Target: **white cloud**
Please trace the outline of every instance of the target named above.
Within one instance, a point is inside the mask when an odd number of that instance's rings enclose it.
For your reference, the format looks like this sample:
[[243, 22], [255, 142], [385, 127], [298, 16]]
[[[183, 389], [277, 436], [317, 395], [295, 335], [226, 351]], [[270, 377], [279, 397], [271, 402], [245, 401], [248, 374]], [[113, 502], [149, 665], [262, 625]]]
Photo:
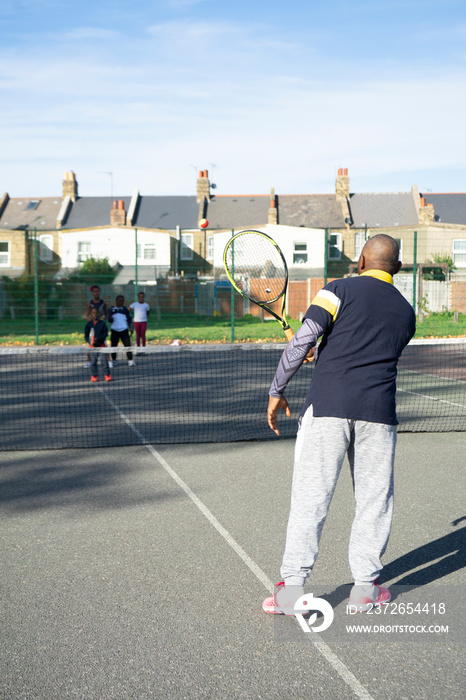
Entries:
[[[113, 170], [116, 190], [123, 194], [138, 186], [146, 194], [193, 194], [196, 176], [191, 163], [205, 169], [211, 161], [218, 164], [214, 176], [219, 193], [268, 192], [272, 185], [280, 192], [333, 191], [334, 167], [348, 167], [353, 176], [375, 180], [383, 173], [411, 173], [416, 170], [466, 167], [462, 120], [466, 107], [466, 78], [459, 67], [438, 68], [439, 73], [427, 72], [414, 78], [396, 57], [379, 56], [361, 63], [352, 55], [328, 45], [328, 54], [318, 47], [311, 34], [280, 32], [280, 27], [215, 18], [158, 22], [137, 33], [88, 23], [42, 37], [38, 43], [31, 33], [20, 47], [0, 49], [0, 119], [9, 136], [2, 144], [2, 155], [8, 168], [0, 177], [10, 195], [56, 194], [64, 170], [74, 169], [83, 194], [105, 194], [106, 182], [97, 170]], [[30, 183], [41, 183], [42, 193], [28, 189]]]

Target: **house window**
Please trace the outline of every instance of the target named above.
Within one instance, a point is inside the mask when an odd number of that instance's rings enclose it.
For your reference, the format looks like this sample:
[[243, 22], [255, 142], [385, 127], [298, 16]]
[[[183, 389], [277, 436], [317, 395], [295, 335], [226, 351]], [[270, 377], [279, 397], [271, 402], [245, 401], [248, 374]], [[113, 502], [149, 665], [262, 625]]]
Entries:
[[78, 263], [82, 263], [91, 257], [91, 242], [79, 242], [78, 245]]
[[5, 267], [10, 267], [10, 242], [0, 241], [0, 266]]
[[328, 244], [328, 260], [340, 260], [342, 252], [342, 237], [340, 233], [331, 233], [329, 237]]
[[463, 267], [466, 266], [466, 239], [454, 239], [453, 242], [453, 247], [452, 251], [453, 255], [453, 261], [455, 265]]
[[362, 249], [365, 244], [366, 240], [366, 232], [356, 232], [354, 235], [354, 260], [358, 260], [360, 256]]
[[156, 260], [156, 248], [155, 244], [151, 243], [146, 243], [144, 244], [137, 244], [137, 256], [138, 260], [146, 261], [147, 260]]
[[26, 210], [35, 210], [38, 206], [40, 202], [40, 200], [31, 200], [26, 207]]
[[307, 243], [296, 243], [295, 241], [294, 245], [293, 260], [293, 264], [307, 264], [308, 260]]
[[156, 249], [155, 244], [149, 243], [145, 244], [144, 243], [143, 258], [145, 260], [155, 260], [156, 256]]
[[193, 234], [188, 234], [182, 233], [180, 237], [180, 260], [193, 260]]
[[39, 247], [39, 257], [41, 261], [48, 262], [53, 262], [53, 236], [48, 234], [46, 235], [44, 234], [39, 237], [40, 246]]
[[214, 237], [209, 235], [208, 240], [208, 245], [207, 258], [209, 259], [213, 259], [214, 257]]

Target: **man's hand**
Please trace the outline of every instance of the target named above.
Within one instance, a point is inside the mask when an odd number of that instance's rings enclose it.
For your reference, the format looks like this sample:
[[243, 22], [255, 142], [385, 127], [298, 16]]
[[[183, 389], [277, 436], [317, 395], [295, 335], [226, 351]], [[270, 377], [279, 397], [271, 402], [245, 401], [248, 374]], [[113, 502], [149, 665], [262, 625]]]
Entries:
[[291, 417], [291, 412], [287, 400], [283, 397], [279, 398], [269, 397], [269, 402], [267, 412], [268, 426], [275, 432], [277, 436], [280, 434], [277, 425], [277, 416], [279, 411], [283, 409], [287, 417]]

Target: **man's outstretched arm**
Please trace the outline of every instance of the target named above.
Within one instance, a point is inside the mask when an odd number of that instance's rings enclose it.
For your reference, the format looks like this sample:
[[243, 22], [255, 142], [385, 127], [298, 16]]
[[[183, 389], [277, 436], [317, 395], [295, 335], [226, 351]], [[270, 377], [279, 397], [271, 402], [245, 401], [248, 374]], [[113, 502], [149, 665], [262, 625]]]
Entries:
[[289, 418], [291, 414], [289, 406], [283, 395], [287, 385], [311, 351], [315, 346], [318, 339], [323, 332], [321, 326], [309, 319], [305, 319], [302, 325], [285, 349], [280, 360], [276, 373], [269, 392], [269, 404], [267, 413], [268, 423], [272, 430], [279, 436], [279, 432], [277, 426], [277, 415], [279, 411], [283, 409]]

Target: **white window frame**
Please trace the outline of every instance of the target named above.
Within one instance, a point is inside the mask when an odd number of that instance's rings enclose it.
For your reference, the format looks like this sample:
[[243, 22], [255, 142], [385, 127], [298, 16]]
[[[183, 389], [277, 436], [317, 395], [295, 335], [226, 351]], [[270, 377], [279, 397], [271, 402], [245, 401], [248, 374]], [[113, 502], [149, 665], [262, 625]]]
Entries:
[[207, 259], [212, 260], [214, 257], [214, 236], [212, 235], [213, 236], [208, 236], [208, 240], [207, 245], [208, 243], [207, 255]]
[[186, 261], [189, 260], [193, 260], [194, 253], [193, 248], [194, 241], [194, 237], [192, 233], [180, 233], [180, 260]]
[[[152, 264], [156, 259], [157, 250], [156, 248], [156, 244], [151, 242], [140, 244], [139, 242], [137, 245], [137, 253], [138, 263], [140, 260], [142, 264]], [[150, 254], [153, 252], [153, 255]]]
[[6, 244], [7, 246], [7, 251], [0, 251], [0, 267], [10, 267], [11, 265], [11, 245], [10, 241], [0, 241], [1, 244]]
[[[328, 261], [341, 260], [342, 254], [342, 233], [336, 233], [332, 232], [329, 234], [328, 247]], [[332, 237], [336, 237], [336, 243], [332, 245], [331, 241]], [[336, 252], [338, 255], [331, 255], [332, 251]]]
[[39, 257], [41, 261], [46, 262], [53, 262], [53, 235], [49, 234], [43, 234], [39, 236]]
[[[78, 241], [78, 250], [77, 254], [78, 260], [78, 265], [83, 263], [92, 256], [91, 247], [92, 245], [90, 241]], [[87, 246], [88, 250], [81, 249], [82, 246]]]
[[353, 260], [356, 261], [359, 259], [362, 250], [367, 240], [365, 231], [361, 232], [354, 232], [354, 255]]
[[[308, 246], [307, 242], [303, 241], [293, 241], [293, 265], [307, 265], [309, 260], [308, 253]], [[303, 250], [298, 250], [296, 246], [304, 246]], [[301, 261], [296, 259], [299, 257], [306, 258]]]
[[[453, 239], [452, 244], [452, 257], [453, 261], [457, 267], [466, 267], [466, 238], [464, 239]], [[455, 250], [457, 243], [463, 244], [465, 249], [459, 248]], [[459, 260], [459, 256], [463, 256], [463, 260]]]

